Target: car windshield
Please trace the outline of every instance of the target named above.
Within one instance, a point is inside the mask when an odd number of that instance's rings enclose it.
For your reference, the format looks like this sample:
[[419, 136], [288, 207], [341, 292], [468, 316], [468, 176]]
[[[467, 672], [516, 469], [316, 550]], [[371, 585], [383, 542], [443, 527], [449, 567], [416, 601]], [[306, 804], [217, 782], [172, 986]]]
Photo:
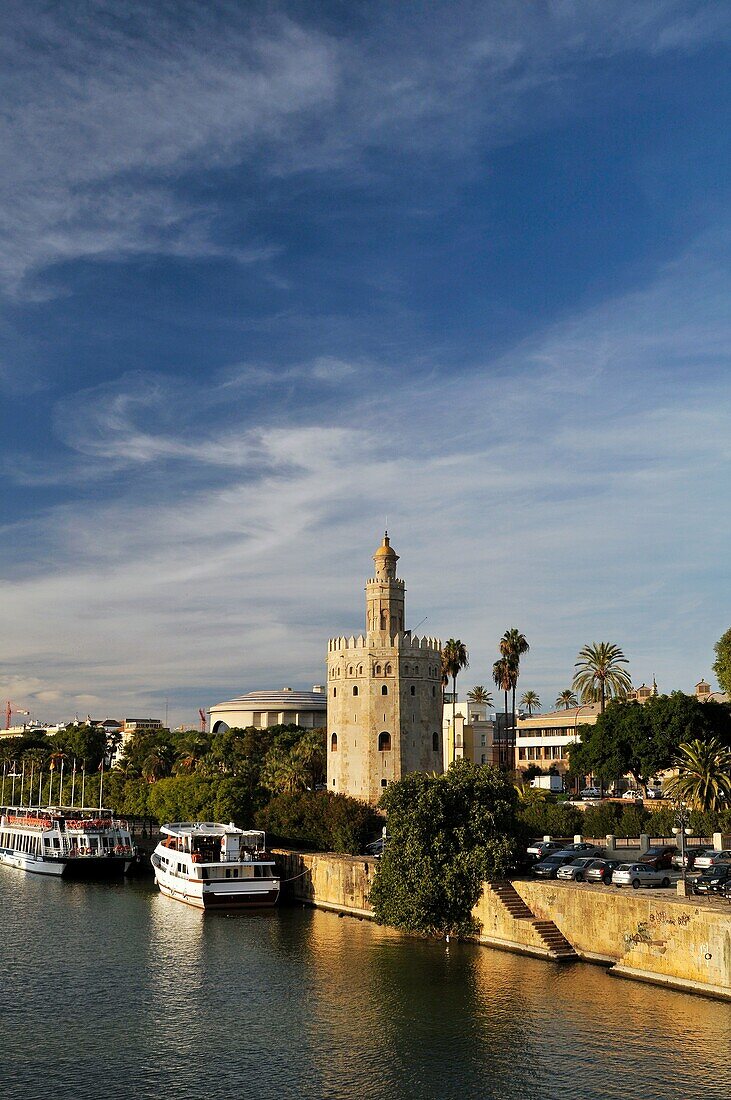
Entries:
[[621, 864], [618, 869], [618, 870], [623, 871], [627, 871], [631, 870], [631, 865], [624, 863], [626, 864]]

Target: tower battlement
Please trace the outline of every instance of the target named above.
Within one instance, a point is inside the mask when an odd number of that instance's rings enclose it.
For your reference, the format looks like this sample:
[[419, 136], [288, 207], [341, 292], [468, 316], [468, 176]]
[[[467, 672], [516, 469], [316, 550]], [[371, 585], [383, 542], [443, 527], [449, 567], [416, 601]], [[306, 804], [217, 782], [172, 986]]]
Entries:
[[441, 654], [442, 644], [439, 638], [425, 636], [421, 637], [413, 636], [407, 631], [391, 636], [387, 632], [373, 631], [366, 635], [333, 637], [328, 642], [328, 652], [332, 653], [341, 650], [366, 650], [376, 646], [389, 645], [400, 651], [428, 651]]

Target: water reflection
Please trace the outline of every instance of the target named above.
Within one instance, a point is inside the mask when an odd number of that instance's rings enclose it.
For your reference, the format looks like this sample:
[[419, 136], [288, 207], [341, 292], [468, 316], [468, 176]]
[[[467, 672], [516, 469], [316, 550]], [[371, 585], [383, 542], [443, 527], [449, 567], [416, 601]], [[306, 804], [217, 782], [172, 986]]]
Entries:
[[148, 884], [68, 886], [0, 868], [1, 1000], [0, 1078], [8, 1095], [27, 1097], [48, 1093], [58, 1100], [106, 1097], [222, 1100], [250, 1094], [262, 1100], [360, 1100], [413, 1099], [589, 1100], [643, 1095], [646, 1083], [655, 1100], [719, 1096], [731, 1042], [731, 1006], [613, 978], [601, 969], [578, 964], [563, 967], [474, 946], [418, 941], [355, 919], [303, 909], [209, 915], [162, 897]]

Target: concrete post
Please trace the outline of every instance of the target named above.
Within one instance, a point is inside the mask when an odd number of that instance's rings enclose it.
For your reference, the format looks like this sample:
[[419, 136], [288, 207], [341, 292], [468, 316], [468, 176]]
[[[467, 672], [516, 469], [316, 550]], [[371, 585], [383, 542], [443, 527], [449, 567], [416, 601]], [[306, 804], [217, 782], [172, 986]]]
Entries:
[[580, 834], [575, 834], [574, 837], [574, 843], [579, 843], [583, 842], [583, 836]]
[[731, 849], [731, 835], [727, 834], [723, 834], [719, 832], [715, 832], [713, 835], [713, 847], [715, 851], [727, 850]]
[[606, 840], [606, 850], [614, 854], [615, 849], [615, 845], [616, 839], [615, 835], [611, 834], [607, 834], [605, 838]]
[[649, 834], [640, 834], [640, 852], [643, 853], [649, 849], [650, 845], [650, 839]]

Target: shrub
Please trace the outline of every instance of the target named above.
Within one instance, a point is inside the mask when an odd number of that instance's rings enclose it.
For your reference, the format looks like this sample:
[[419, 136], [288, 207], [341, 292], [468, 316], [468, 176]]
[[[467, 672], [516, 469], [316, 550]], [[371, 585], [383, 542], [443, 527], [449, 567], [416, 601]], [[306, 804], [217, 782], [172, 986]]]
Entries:
[[596, 838], [602, 838], [609, 834], [616, 834], [624, 808], [616, 803], [606, 802], [594, 807], [590, 807], [585, 811], [582, 832], [586, 836]]
[[527, 806], [519, 813], [519, 819], [523, 824], [525, 833], [534, 836], [550, 835], [560, 837], [568, 837], [584, 831], [584, 814], [574, 807], [546, 801]]
[[256, 814], [256, 825], [266, 830], [272, 838], [282, 843], [308, 846], [325, 851], [355, 854], [362, 852], [366, 843], [382, 830], [383, 818], [363, 803], [341, 794], [308, 791], [292, 794], [282, 794], [274, 798]]

